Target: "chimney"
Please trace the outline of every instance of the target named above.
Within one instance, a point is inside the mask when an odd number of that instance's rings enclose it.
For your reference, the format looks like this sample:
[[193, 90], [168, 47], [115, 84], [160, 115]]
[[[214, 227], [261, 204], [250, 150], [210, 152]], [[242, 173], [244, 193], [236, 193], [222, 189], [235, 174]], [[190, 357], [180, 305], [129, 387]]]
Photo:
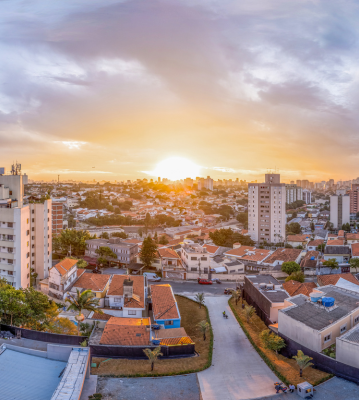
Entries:
[[133, 282], [130, 278], [130, 276], [128, 276], [128, 278], [124, 280], [123, 287], [123, 294], [124, 298], [132, 298], [133, 294]]

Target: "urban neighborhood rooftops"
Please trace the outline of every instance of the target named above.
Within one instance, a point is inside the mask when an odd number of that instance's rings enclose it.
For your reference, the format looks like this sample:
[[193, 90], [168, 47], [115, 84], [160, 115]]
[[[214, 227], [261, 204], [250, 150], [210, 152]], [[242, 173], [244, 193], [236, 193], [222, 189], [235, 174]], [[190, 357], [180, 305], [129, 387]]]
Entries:
[[145, 281], [143, 276], [125, 275], [114, 275], [109, 286], [107, 294], [109, 296], [123, 296], [123, 288], [125, 280], [129, 279], [134, 283], [132, 284], [133, 290], [133, 294], [136, 295], [132, 298], [126, 298], [124, 302], [124, 307], [131, 308], [144, 308], [145, 306], [144, 289], [144, 285]]
[[279, 248], [273, 252], [265, 261], [266, 264], [272, 264], [277, 261], [287, 262], [292, 261], [296, 261], [300, 255], [302, 250], [298, 249], [283, 248]]
[[85, 271], [75, 283], [73, 287], [76, 288], [81, 288], [87, 290], [89, 289], [95, 292], [103, 292], [105, 289], [111, 277], [111, 275], [105, 274], [100, 274], [86, 273]]
[[52, 267], [51, 269], [53, 268], [57, 270], [61, 275], [65, 275], [67, 273], [75, 266], [78, 261], [79, 260], [75, 259], [65, 258], [65, 259], [61, 261]]
[[315, 282], [307, 282], [301, 283], [297, 281], [291, 280], [283, 283], [283, 287], [290, 296], [295, 296], [299, 294], [302, 294], [308, 297], [311, 292], [312, 292], [314, 288], [318, 288]]
[[161, 258], [180, 258], [176, 251], [175, 251], [170, 248], [160, 248], [159, 247], [158, 252]]
[[359, 286], [359, 281], [350, 273], [341, 273], [343, 274], [339, 274], [319, 275], [317, 276], [317, 280], [319, 285], [322, 286], [332, 285], [336, 285], [339, 280], [343, 279], [352, 283]]
[[324, 253], [326, 255], [335, 255], [333, 254], [342, 255], [350, 255], [350, 247], [346, 246], [328, 246], [328, 244], [325, 248]]
[[176, 319], [180, 317], [179, 313], [177, 309], [177, 303], [173, 294], [171, 286], [167, 284], [161, 285], [151, 285], [151, 292], [153, 315], [155, 320], [170, 319]]

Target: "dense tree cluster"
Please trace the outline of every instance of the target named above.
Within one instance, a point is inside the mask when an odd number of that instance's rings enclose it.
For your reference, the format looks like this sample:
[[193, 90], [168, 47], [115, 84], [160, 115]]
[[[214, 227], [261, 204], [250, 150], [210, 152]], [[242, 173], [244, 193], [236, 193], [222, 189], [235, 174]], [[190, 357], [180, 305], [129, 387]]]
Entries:
[[53, 237], [53, 252], [57, 254], [62, 256], [66, 256], [70, 254], [79, 257], [84, 255], [86, 248], [86, 240], [93, 239], [95, 236], [91, 236], [89, 232], [84, 230], [73, 230], [68, 229], [61, 231], [60, 235]]
[[234, 243], [239, 243], [242, 245], [250, 246], [254, 246], [254, 241], [249, 237], [251, 236], [242, 235], [236, 232], [229, 228], [227, 229], [223, 228], [214, 232], [210, 232], [209, 235], [215, 245], [219, 246], [228, 247], [232, 248]]

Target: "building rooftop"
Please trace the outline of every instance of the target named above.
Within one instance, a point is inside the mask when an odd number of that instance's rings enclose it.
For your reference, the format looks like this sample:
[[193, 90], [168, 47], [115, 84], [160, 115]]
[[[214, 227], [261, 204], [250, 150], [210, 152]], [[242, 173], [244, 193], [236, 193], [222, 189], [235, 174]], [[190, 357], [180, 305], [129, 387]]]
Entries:
[[[120, 241], [121, 240], [116, 241], [112, 238], [110, 239], [94, 239], [86, 240], [87, 245], [92, 245], [103, 246], [107, 247], [111, 246], [111, 248], [122, 248], [124, 247], [128, 248], [132, 248], [137, 246], [137, 243], [131, 243]], [[117, 238], [115, 239], [119, 239], [121, 238]]]
[[107, 296], [123, 296], [123, 289], [124, 281], [130, 278], [133, 283], [133, 293], [135, 296], [131, 298], [126, 298], [124, 303], [124, 307], [131, 308], [145, 308], [144, 281], [144, 276], [128, 275], [114, 275], [112, 279], [108, 289]]
[[344, 334], [337, 338], [340, 340], [351, 341], [349, 342], [358, 343], [359, 345], [359, 325], [357, 325], [355, 326]]
[[176, 251], [175, 251], [170, 248], [160, 248], [159, 247], [158, 252], [161, 258], [180, 258]]
[[294, 296], [300, 294], [302, 294], [308, 297], [311, 292], [312, 292], [314, 288], [318, 288], [315, 282], [307, 282], [301, 283], [297, 281], [291, 280], [283, 283], [283, 287], [290, 296]]
[[73, 287], [76, 288], [81, 288], [86, 290], [89, 289], [96, 292], [103, 292], [107, 284], [111, 277], [111, 275], [105, 274], [98, 274], [88, 273], [84, 272], [80, 277], [74, 284]]
[[155, 320], [170, 319], [176, 319], [180, 318], [177, 308], [177, 303], [173, 294], [171, 286], [168, 284], [164, 284], [160, 285], [151, 285], [151, 294], [152, 302], [153, 316]]
[[247, 279], [253, 283], [254, 284], [259, 284], [263, 283], [268, 284], [281, 285], [273, 276], [268, 274], [269, 275], [249, 275], [245, 276], [245, 279]]
[[[325, 246], [324, 254], [327, 255], [350, 255], [350, 247], [348, 246], [332, 246], [327, 244], [326, 248]], [[329, 242], [330, 241], [326, 242], [329, 243]]]
[[301, 254], [301, 250], [299, 249], [282, 248], [278, 248], [276, 251], [267, 258], [266, 257], [265, 263], [272, 264], [276, 261], [284, 261], [282, 262], [296, 261], [300, 254]]
[[287, 237], [287, 241], [290, 242], [303, 242], [309, 239], [310, 237], [310, 235], [308, 234], [301, 234], [303, 235], [297, 234], [299, 235], [288, 235]]
[[[335, 300], [335, 306], [329, 309], [312, 302], [308, 300], [300, 304], [278, 311], [284, 313], [294, 319], [303, 323], [311, 328], [320, 331], [348, 314], [359, 307], [359, 293], [329, 285], [324, 287], [316, 288], [324, 293], [324, 297], [333, 297]], [[289, 301], [293, 302], [291, 297]]]
[[65, 258], [65, 259], [61, 261], [55, 265], [51, 268], [50, 269], [54, 268], [55, 269], [62, 275], [64, 275], [70, 271], [78, 261], [79, 260], [75, 259]]

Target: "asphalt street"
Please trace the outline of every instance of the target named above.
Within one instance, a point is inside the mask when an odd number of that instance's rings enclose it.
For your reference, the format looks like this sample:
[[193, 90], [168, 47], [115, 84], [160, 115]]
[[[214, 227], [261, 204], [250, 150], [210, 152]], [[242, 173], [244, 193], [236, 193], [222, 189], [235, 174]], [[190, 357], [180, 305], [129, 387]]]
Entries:
[[150, 285], [160, 284], [167, 283], [171, 285], [173, 290], [175, 294], [190, 294], [203, 293], [213, 295], [223, 295], [224, 289], [229, 288], [234, 289], [236, 286], [235, 282], [225, 282], [220, 284], [214, 283], [211, 285], [205, 285], [199, 284], [194, 281], [176, 281], [164, 280], [158, 283], [154, 282], [149, 282]]

